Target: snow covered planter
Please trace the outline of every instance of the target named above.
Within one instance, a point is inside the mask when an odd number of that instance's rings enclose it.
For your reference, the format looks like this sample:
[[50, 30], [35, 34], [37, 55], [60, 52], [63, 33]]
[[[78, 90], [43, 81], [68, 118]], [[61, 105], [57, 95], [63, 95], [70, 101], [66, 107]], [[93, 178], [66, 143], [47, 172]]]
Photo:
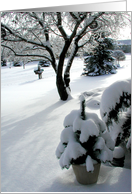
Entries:
[[44, 70], [40, 68], [40, 65], [38, 65], [38, 68], [35, 68], [34, 71], [35, 74], [38, 74], [38, 78], [41, 79], [42, 79], [42, 74]]
[[[97, 182], [98, 174], [99, 174], [100, 164], [102, 162], [111, 161], [113, 158], [112, 150], [114, 149], [114, 143], [106, 129], [105, 125], [102, 120], [101, 121], [97, 115], [98, 114], [85, 112], [85, 98], [82, 94], [80, 97], [80, 101], [81, 105], [79, 110], [75, 110], [71, 111], [71, 113], [66, 116], [64, 120], [64, 127], [65, 127], [61, 133], [60, 138], [60, 142], [56, 150], [56, 155], [59, 160], [60, 166], [63, 168], [67, 168], [67, 169], [72, 165], [78, 182], [82, 184], [89, 184]], [[79, 173], [79, 169], [78, 171], [79, 166], [82, 169]], [[84, 174], [84, 170], [88, 174], [86, 175]], [[92, 174], [92, 178], [87, 177]], [[97, 168], [97, 172], [93, 171]], [[95, 173], [96, 177], [93, 177]], [[76, 171], [77, 168], [77, 173]]]

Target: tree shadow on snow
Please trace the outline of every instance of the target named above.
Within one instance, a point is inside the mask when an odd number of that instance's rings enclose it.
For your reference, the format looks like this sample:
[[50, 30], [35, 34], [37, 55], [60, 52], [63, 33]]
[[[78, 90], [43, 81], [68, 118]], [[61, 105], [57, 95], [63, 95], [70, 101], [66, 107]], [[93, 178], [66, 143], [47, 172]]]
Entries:
[[[2, 172], [2, 177], [6, 177], [2, 180], [3, 189], [8, 189], [8, 185], [12, 182], [12, 186], [14, 184], [13, 180], [17, 180], [18, 184], [20, 183], [20, 186], [26, 182], [29, 182], [29, 185], [32, 184], [32, 180], [35, 180], [37, 176], [43, 176], [44, 170], [51, 162], [52, 165], [52, 158], [48, 156], [49, 151], [53, 155], [55, 155], [55, 151], [57, 143], [55, 142], [59, 139], [60, 131], [62, 128], [62, 123], [59, 122], [61, 116], [63, 119], [63, 108], [56, 112], [56, 108], [57, 109], [66, 104], [60, 100], [52, 104], [46, 108], [38, 112], [33, 115], [24, 117], [25, 118], [19, 117], [16, 121], [8, 116], [9, 119], [4, 123], [2, 123], [1, 134], [1, 150], [2, 158], [1, 162]], [[26, 191], [26, 184], [24, 188]], [[31, 175], [32, 179], [29, 178]], [[51, 149], [52, 145], [54, 147]], [[39, 175], [38, 174], [39, 171]]]
[[[62, 170], [62, 173], [61, 173], [54, 178], [53, 182], [50, 186], [45, 189], [44, 187], [40, 188], [39, 192], [130, 192], [131, 190], [131, 171], [127, 169], [123, 169], [119, 167], [109, 167], [102, 165], [100, 171], [97, 183], [88, 185], [83, 185], [77, 182], [76, 178], [72, 169], [66, 170]], [[124, 181], [126, 177], [126, 179], [128, 179], [127, 183]]]
[[37, 79], [29, 81], [19, 84], [22, 85], [33, 83], [39, 80], [40, 79]]

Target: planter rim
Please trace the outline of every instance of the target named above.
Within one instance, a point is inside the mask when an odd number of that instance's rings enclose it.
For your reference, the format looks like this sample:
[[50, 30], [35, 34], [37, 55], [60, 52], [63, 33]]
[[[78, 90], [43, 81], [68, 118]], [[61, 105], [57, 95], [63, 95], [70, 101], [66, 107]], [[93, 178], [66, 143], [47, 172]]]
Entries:
[[[71, 165], [80, 166], [86, 166], [86, 163], [82, 163], [84, 164], [73, 164]], [[101, 162], [95, 162], [97, 163], [93, 163], [93, 165], [101, 164]]]

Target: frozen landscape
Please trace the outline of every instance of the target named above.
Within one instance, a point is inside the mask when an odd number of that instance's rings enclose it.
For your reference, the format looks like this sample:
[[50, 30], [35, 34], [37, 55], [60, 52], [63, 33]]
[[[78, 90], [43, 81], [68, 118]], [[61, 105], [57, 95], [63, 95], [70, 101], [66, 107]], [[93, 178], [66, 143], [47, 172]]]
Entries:
[[26, 65], [24, 70], [23, 67], [1, 67], [1, 192], [131, 192], [131, 170], [128, 168], [112, 167], [102, 164], [97, 184], [86, 186], [82, 185], [77, 182], [74, 174], [72, 168], [68, 170], [64, 169], [62, 170], [56, 157], [55, 152], [60, 139], [60, 134], [63, 129], [63, 123], [65, 116], [75, 109], [79, 109], [79, 97], [81, 93], [88, 92], [92, 94], [86, 98], [87, 102], [87, 111], [97, 113], [100, 118], [100, 101], [102, 93], [106, 87], [119, 80], [130, 79], [131, 77], [131, 54], [126, 54], [126, 60], [120, 62], [121, 67], [117, 70], [117, 74], [106, 75], [94, 77], [90, 77], [80, 76], [84, 66], [83, 59], [77, 58], [74, 60], [71, 71], [71, 97], [66, 101], [61, 101], [57, 92], [56, 83], [56, 77], [52, 67], [43, 67], [44, 71], [41, 79], [38, 79], [38, 76], [34, 74], [34, 69], [37, 65], [37, 61]]

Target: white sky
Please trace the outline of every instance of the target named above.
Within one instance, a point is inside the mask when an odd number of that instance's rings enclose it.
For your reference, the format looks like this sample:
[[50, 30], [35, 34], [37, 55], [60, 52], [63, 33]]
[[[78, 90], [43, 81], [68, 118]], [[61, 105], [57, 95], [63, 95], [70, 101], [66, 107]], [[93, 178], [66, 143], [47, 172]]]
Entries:
[[120, 31], [120, 36], [119, 34], [118, 39], [131, 39], [131, 28], [129, 27], [121, 30]]

